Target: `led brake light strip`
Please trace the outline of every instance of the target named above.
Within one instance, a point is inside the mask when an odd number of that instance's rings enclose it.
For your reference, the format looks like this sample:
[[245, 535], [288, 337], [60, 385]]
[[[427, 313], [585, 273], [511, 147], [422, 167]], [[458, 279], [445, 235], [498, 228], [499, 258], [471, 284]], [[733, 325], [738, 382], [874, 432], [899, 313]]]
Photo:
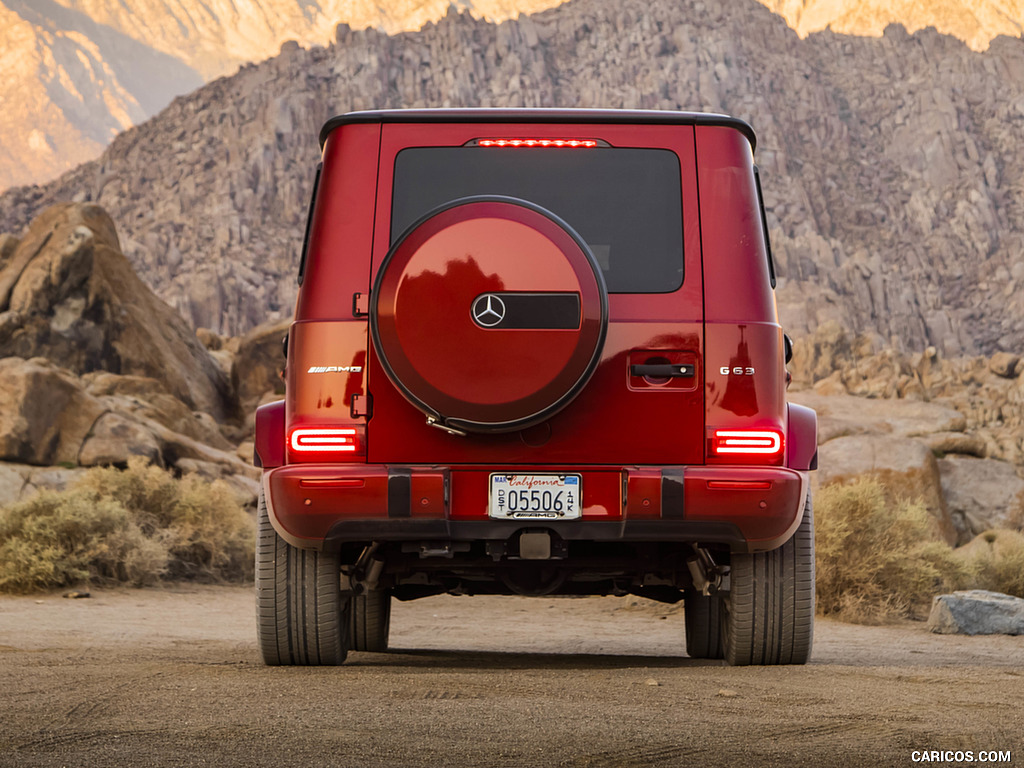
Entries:
[[350, 452], [356, 451], [356, 429], [296, 429], [291, 434], [290, 445], [292, 450], [302, 452], [316, 451], [325, 452], [329, 451]]
[[724, 431], [720, 430], [715, 432], [715, 453], [720, 454], [763, 454], [768, 455], [778, 453], [782, 447], [782, 439], [780, 433], [773, 431]]

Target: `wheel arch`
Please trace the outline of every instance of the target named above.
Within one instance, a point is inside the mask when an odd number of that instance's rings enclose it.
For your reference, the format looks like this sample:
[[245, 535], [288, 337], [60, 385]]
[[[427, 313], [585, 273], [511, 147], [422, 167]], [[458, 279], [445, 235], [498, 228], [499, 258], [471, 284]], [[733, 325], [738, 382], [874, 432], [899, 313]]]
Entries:
[[253, 464], [257, 467], [268, 469], [281, 466], [285, 463], [285, 400], [280, 400], [257, 407], [255, 419], [254, 448]]
[[817, 418], [816, 413], [813, 409], [793, 403], [788, 403], [788, 427], [786, 439], [786, 466], [792, 469], [803, 471], [813, 470], [817, 468]]

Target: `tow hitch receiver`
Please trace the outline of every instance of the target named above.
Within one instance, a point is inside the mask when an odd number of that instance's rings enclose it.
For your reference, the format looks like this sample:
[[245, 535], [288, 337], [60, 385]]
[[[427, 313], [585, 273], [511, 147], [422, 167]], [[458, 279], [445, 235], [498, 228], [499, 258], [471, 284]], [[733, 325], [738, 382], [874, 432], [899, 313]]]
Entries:
[[557, 533], [544, 529], [522, 530], [518, 535], [513, 534], [510, 538], [504, 541], [492, 541], [487, 543], [486, 550], [488, 555], [495, 563], [504, 560], [561, 560], [568, 557], [568, 549], [567, 544]]
[[551, 538], [549, 533], [544, 530], [539, 532], [525, 532], [521, 534], [519, 540], [520, 558], [528, 560], [546, 560], [551, 558]]

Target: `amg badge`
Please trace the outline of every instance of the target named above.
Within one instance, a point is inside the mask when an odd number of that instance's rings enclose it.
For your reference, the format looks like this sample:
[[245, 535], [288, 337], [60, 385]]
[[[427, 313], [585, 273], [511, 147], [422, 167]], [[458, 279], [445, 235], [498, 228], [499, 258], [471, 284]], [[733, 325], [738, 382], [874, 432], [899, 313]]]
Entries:
[[330, 373], [341, 372], [358, 373], [362, 371], [362, 366], [311, 366], [306, 373]]

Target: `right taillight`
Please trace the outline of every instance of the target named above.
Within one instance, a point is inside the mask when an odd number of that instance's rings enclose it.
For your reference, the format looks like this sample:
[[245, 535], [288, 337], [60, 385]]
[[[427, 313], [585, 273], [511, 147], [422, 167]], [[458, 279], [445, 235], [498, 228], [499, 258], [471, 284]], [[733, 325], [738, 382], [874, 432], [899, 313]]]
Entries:
[[717, 429], [712, 431], [710, 443], [710, 455], [720, 457], [742, 459], [762, 459], [769, 461], [782, 455], [784, 445], [783, 434], [780, 430], [768, 429], [753, 430]]
[[299, 428], [291, 431], [289, 438], [289, 446], [292, 452], [307, 454], [319, 454], [327, 458], [355, 454], [361, 452], [361, 447], [357, 428]]

